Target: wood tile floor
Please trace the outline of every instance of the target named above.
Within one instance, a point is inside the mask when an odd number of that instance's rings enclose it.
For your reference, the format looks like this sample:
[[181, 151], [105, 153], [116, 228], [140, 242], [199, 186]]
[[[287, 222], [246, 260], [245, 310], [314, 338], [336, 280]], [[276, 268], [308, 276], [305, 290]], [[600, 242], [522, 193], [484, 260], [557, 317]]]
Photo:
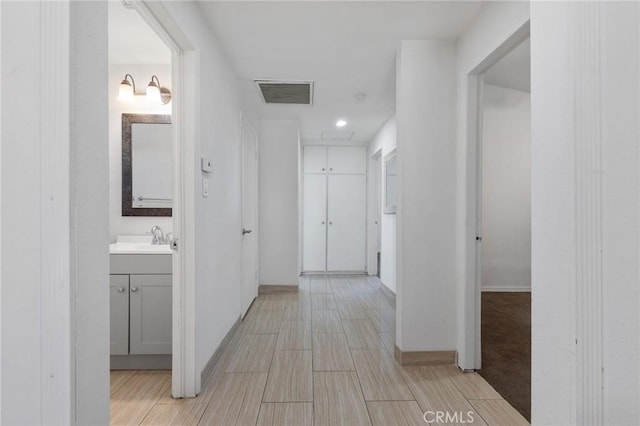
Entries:
[[301, 278], [299, 293], [262, 295], [258, 297], [224, 353], [211, 378], [197, 398], [178, 400], [170, 398], [170, 371], [111, 371], [111, 424], [144, 425], [365, 425], [426, 425], [425, 418], [433, 424], [517, 425], [529, 423], [476, 373], [463, 373], [453, 366], [401, 367], [393, 358], [395, 313], [382, 293], [378, 278], [362, 276], [309, 276]]

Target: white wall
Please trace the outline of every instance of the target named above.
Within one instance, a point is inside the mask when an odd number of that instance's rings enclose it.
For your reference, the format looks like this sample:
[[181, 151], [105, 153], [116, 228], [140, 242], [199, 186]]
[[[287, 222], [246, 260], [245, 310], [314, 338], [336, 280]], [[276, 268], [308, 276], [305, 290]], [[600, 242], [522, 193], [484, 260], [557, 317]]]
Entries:
[[518, 40], [511, 40], [512, 48], [528, 36], [529, 2], [491, 2], [484, 5], [480, 13], [458, 40], [457, 48], [457, 96], [456, 165], [456, 221], [455, 230], [456, 236], [457, 306], [457, 337], [458, 365], [464, 369], [474, 369], [480, 367], [479, 348], [480, 341], [476, 339], [480, 324], [479, 299], [480, 295], [475, 283], [476, 259], [475, 255], [476, 219], [476, 141], [471, 137], [474, 127], [474, 116], [470, 114], [470, 107], [476, 100], [476, 93], [470, 89], [469, 75], [484, 66], [483, 71], [498, 60], [501, 54], [506, 54], [510, 47], [506, 41], [516, 34]]
[[299, 274], [299, 200], [298, 195], [300, 138], [298, 121], [290, 120], [260, 119], [259, 124], [259, 214], [260, 218], [259, 281], [260, 285], [297, 285]]
[[[150, 229], [155, 225], [160, 225], [165, 234], [172, 231], [172, 217], [144, 217], [122, 216], [122, 208], [121, 204], [122, 194], [122, 129], [121, 115], [125, 113], [146, 114], [171, 114], [172, 103], [165, 105], [160, 105], [147, 101], [145, 96], [136, 97], [132, 102], [124, 102], [117, 100], [120, 83], [126, 73], [131, 74], [135, 79], [137, 93], [144, 93], [151, 76], [156, 74], [163, 87], [171, 88], [171, 64], [109, 64], [109, 180], [110, 241], [114, 243], [117, 235], [138, 234], [150, 233]], [[166, 171], [171, 174], [171, 169]]]
[[107, 8], [104, 2], [2, 2], [2, 12], [2, 187], [2, 361], [2, 379], [1, 424], [107, 424], [109, 418], [108, 335], [108, 224], [107, 89], [95, 82], [107, 82]]
[[[195, 216], [184, 218], [195, 227], [195, 253], [196, 309], [195, 318], [196, 372], [198, 376], [241, 313], [242, 246], [241, 241], [241, 179], [240, 104], [236, 87], [237, 79], [227, 57], [205, 21], [198, 4], [185, 2], [166, 2], [167, 11], [181, 29], [197, 53], [199, 65], [199, 76], [189, 76], [189, 82], [195, 85], [200, 96], [199, 115], [191, 118], [196, 121], [196, 142], [193, 164], [195, 172], [193, 186], [195, 193]], [[200, 172], [200, 159], [203, 155], [213, 160], [213, 172], [209, 175]], [[202, 178], [209, 179], [209, 194], [206, 199], [201, 196]]]
[[531, 162], [530, 93], [485, 84], [483, 91], [482, 153], [483, 157], [482, 174], [482, 276], [481, 281], [483, 290], [502, 291], [530, 291], [531, 283], [531, 229], [530, 176]]
[[396, 343], [402, 351], [427, 351], [456, 350], [455, 228], [455, 157], [455, 41], [428, 41], [403, 41], [397, 61], [396, 107], [397, 115], [397, 152], [399, 176], [397, 218], [397, 306]]
[[640, 104], [640, 58], [639, 7], [637, 3], [535, 3], [531, 4], [532, 116], [532, 422], [540, 424], [640, 424], [640, 296], [638, 267], [640, 234], [640, 152], [638, 148]]
[[[381, 219], [380, 230], [381, 237], [380, 246], [381, 257], [380, 278], [381, 282], [390, 290], [395, 293], [396, 291], [396, 214], [382, 214], [383, 206], [383, 202], [378, 206], [374, 206], [377, 199], [383, 200], [383, 194], [376, 195], [372, 192], [375, 190], [375, 182], [373, 182], [373, 172], [369, 174], [370, 185], [369, 200], [370, 209], [379, 208], [381, 211], [380, 215]], [[384, 156], [396, 148], [396, 139], [397, 127], [395, 115], [385, 123], [377, 133], [369, 145], [368, 151], [370, 156], [376, 154], [379, 150], [382, 156], [378, 173], [380, 173], [382, 187], [380, 192], [384, 193], [384, 176], [382, 175], [384, 168]], [[370, 219], [369, 223], [370, 227], [369, 245], [377, 246], [375, 226], [374, 219]], [[370, 171], [375, 163], [370, 157], [369, 169]], [[370, 218], [376, 217], [373, 211], [370, 211]], [[370, 266], [369, 271], [373, 270]]]

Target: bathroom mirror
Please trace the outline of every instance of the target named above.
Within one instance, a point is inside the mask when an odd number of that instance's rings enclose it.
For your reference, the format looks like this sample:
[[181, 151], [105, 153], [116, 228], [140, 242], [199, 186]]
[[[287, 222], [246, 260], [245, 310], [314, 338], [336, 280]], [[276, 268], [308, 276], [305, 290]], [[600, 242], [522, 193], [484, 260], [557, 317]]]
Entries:
[[141, 114], [126, 114], [122, 115], [122, 216], [172, 216], [172, 176], [173, 152], [171, 121], [171, 115]]
[[385, 187], [384, 202], [384, 214], [396, 214], [397, 192], [397, 164], [396, 151], [394, 150], [384, 156], [384, 172], [385, 182], [384, 189]]

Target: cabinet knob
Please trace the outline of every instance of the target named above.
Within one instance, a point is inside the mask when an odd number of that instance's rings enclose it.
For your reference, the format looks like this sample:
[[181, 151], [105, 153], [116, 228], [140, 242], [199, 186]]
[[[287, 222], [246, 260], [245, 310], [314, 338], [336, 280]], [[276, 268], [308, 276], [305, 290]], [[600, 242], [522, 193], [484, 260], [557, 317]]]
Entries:
[[325, 168], [322, 168], [322, 171], [325, 171]]
[[132, 294], [133, 293], [137, 292], [138, 288], [136, 287], [132, 287], [131, 290]]
[[118, 287], [117, 290], [120, 294], [121, 293], [125, 292], [125, 288], [123, 287]]
[[329, 222], [329, 225], [332, 225], [332, 222]]
[[325, 223], [325, 221], [320, 222], [324, 225]]
[[330, 168], [330, 171], [334, 170], [332, 169], [334, 168]]

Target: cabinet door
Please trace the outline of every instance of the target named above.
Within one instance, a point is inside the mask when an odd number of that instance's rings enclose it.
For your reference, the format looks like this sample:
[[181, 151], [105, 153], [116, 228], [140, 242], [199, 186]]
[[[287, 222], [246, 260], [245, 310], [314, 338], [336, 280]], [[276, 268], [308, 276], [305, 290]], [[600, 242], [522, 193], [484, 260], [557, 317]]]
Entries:
[[323, 146], [305, 146], [303, 150], [303, 173], [326, 173], [327, 153], [327, 148]]
[[172, 342], [172, 275], [130, 275], [130, 354], [171, 354]]
[[127, 355], [129, 352], [129, 275], [110, 275], [110, 351], [111, 355]]
[[366, 147], [350, 146], [345, 147], [328, 147], [328, 172], [338, 174], [366, 174]]
[[303, 271], [326, 271], [326, 215], [327, 175], [305, 175], [303, 185]]
[[328, 199], [327, 266], [327, 271], [365, 271], [366, 213], [366, 175], [329, 175], [328, 180]]

